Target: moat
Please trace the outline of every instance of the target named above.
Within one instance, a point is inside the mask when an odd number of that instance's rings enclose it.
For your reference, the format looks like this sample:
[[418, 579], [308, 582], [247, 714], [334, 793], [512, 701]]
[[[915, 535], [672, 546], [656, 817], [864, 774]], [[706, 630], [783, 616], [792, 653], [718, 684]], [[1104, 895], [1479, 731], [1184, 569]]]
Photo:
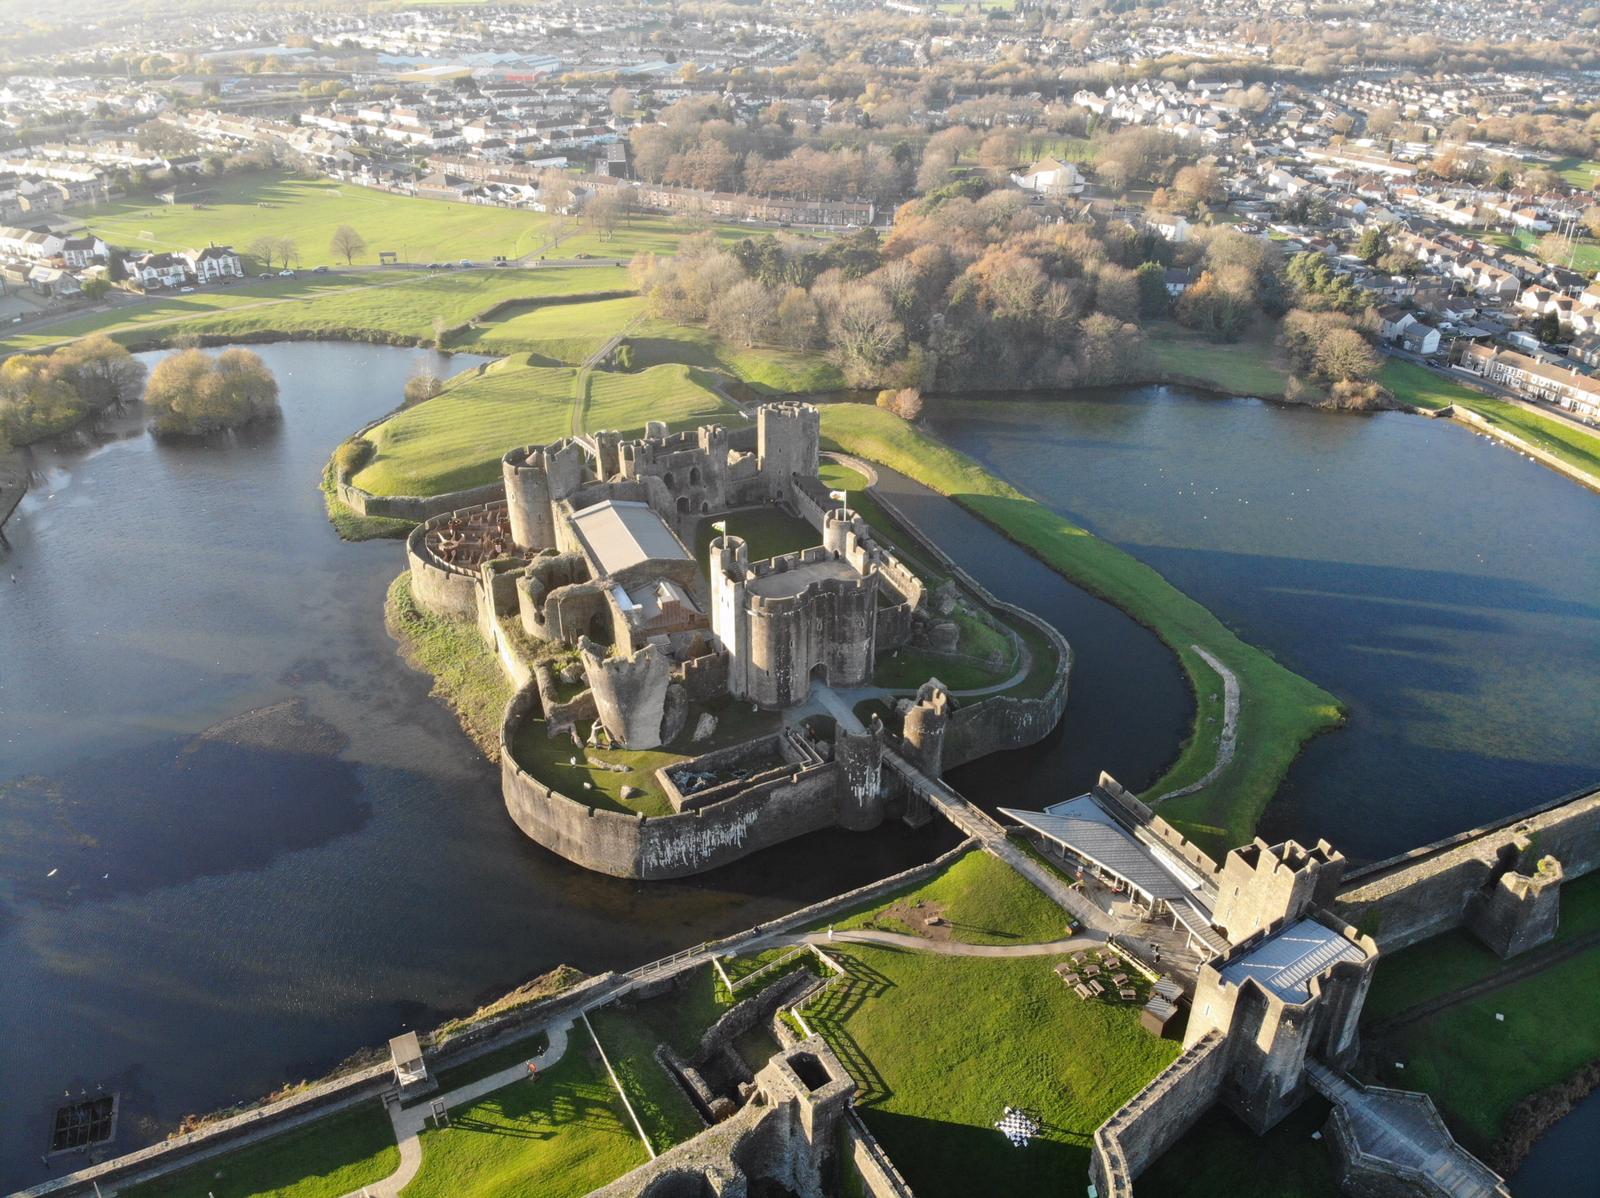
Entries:
[[[593, 969], [631, 964], [880, 875], [952, 844], [946, 831], [821, 834], [685, 884], [630, 885], [576, 870], [519, 837], [503, 812], [494, 774], [396, 656], [378, 618], [384, 587], [403, 564], [396, 542], [341, 545], [326, 524], [314, 480], [332, 444], [389, 405], [422, 352], [343, 345], [285, 345], [262, 350], [283, 385], [284, 424], [214, 446], [162, 447], [135, 433], [93, 451], [42, 455], [46, 476], [10, 530], [17, 583], [0, 591], [6, 637], [1, 646], [0, 956], [15, 1030], [0, 1066], [24, 1116], [6, 1123], [0, 1172], [6, 1181], [37, 1177], [38, 1122], [61, 1085], [114, 1084], [146, 1135], [196, 1111], [326, 1069], [351, 1047], [465, 1008], [558, 961]], [[1330, 835], [1355, 856], [1377, 856], [1587, 781], [1600, 752], [1581, 712], [1595, 710], [1596, 498], [1459, 429], [1396, 416], [1362, 421], [1232, 401], [1226, 413], [1173, 393], [1139, 389], [1121, 398], [947, 409], [936, 429], [1014, 481], [1151, 561], [1235, 627], [1351, 704], [1353, 727], [1312, 746], [1268, 820], [1278, 834]], [[1082, 788], [1103, 767], [1137, 788], [1152, 780], [1181, 739], [1192, 708], [1172, 659], [1143, 628], [1074, 588], [943, 500], [889, 478], [898, 501], [986, 585], [1054, 621], [1078, 654], [1065, 728], [1038, 746], [958, 772], [951, 779], [980, 803], [1037, 806]], [[250, 748], [193, 738], [209, 725], [288, 698], [302, 698], [331, 743]], [[1292, 529], [1302, 571], [1289, 571], [1264, 517], [1228, 541], [1203, 489], [1225, 486], [1233, 508], [1325, 519]], [[1313, 476], [1341, 480], [1331, 502], [1287, 508], [1276, 489]], [[1372, 608], [1429, 614], [1438, 632], [1374, 624]], [[1425, 703], [1405, 684], [1432, 669], [1454, 701]], [[1468, 466], [1498, 500], [1491, 510], [1454, 484]], [[1189, 469], [1167, 494], [1139, 497], [1181, 459]], [[1389, 670], [1352, 668], [1382, 656]]]

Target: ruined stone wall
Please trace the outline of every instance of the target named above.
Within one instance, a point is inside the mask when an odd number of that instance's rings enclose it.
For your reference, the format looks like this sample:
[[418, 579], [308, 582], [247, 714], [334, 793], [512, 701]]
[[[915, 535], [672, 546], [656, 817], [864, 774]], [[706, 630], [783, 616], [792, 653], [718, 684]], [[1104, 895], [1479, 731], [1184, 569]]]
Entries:
[[434, 523], [479, 508], [440, 513], [413, 529], [405, 541], [413, 600], [420, 608], [434, 614], [462, 620], [476, 621], [478, 613], [479, 576], [476, 571], [470, 571], [439, 561], [426, 547], [425, 536]]
[[456, 510], [504, 499], [504, 485], [500, 482], [432, 496], [379, 496], [354, 485], [346, 478], [336, 479], [336, 493], [341, 502], [359, 515], [421, 521]]
[[1222, 1033], [1213, 1031], [1189, 1047], [1177, 1059], [1094, 1132], [1089, 1174], [1102, 1198], [1133, 1198], [1133, 1181], [1156, 1159], [1168, 1150], [1217, 1100], [1228, 1070], [1227, 1041]]
[[1373, 936], [1384, 951], [1393, 951], [1471, 922], [1472, 899], [1504, 873], [1508, 862], [1525, 863], [1531, 870], [1537, 858], [1547, 855], [1557, 858], [1567, 879], [1582, 876], [1600, 866], [1600, 790], [1590, 790], [1349, 873], [1333, 907], [1342, 918]]
[[538, 705], [537, 689], [528, 687], [509, 703], [501, 731], [502, 791], [509, 813], [524, 833], [546, 848], [586, 868], [612, 876], [652, 880], [685, 877], [708, 870], [801, 835], [834, 825], [837, 818], [840, 771], [829, 762], [743, 791], [737, 797], [694, 811], [663, 817], [645, 817], [592, 807], [555, 792], [521, 769], [509, 748], [517, 728]]

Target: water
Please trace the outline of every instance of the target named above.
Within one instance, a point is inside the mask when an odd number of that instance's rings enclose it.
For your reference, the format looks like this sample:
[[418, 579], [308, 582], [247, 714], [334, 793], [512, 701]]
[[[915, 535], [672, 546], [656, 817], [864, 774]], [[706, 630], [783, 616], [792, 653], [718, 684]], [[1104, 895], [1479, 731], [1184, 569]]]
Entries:
[[[563, 961], [588, 970], [629, 966], [792, 909], [924, 859], [955, 842], [949, 828], [820, 834], [688, 883], [641, 885], [589, 875], [531, 844], [504, 814], [496, 770], [478, 755], [421, 676], [403, 666], [381, 624], [384, 589], [405, 564], [399, 542], [341, 543], [326, 522], [317, 480], [329, 452], [349, 432], [392, 406], [415, 365], [458, 370], [481, 359], [437, 360], [428, 352], [338, 343], [259, 347], [283, 389], [284, 422], [212, 445], [158, 445], [132, 420], [95, 448], [37, 454], [42, 480], [5, 530], [14, 547], [0, 559], [0, 1082], [0, 1191], [63, 1172], [73, 1162], [42, 1166], [49, 1117], [65, 1092], [104, 1086], [123, 1093], [117, 1150], [155, 1139], [182, 1118], [323, 1072], [356, 1048], [464, 1011]], [[296, 697], [334, 739], [250, 749], [195, 736], [220, 721]]]
[[1600, 1198], [1600, 1179], [1593, 1174], [1591, 1163], [1594, 1144], [1600, 1140], [1600, 1090], [1587, 1097], [1535, 1143], [1528, 1157], [1509, 1181], [1517, 1198]]
[[1202, 398], [1173, 388], [1147, 387], [1114, 392], [940, 403], [931, 417], [934, 431], [1042, 501], [1152, 565], [1247, 639], [1340, 697], [1350, 708], [1349, 726], [1310, 743], [1265, 817], [1264, 835], [1328, 839], [1355, 860], [1386, 856], [1595, 782], [1600, 768], [1600, 497], [1456, 424], [1396, 413], [1361, 416], [1275, 406], [1253, 400]]

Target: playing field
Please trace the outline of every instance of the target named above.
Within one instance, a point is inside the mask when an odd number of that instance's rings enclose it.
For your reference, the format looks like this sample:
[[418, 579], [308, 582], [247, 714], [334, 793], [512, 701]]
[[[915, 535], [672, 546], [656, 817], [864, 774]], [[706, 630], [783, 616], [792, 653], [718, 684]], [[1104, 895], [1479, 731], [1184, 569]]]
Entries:
[[538, 212], [399, 195], [323, 178], [303, 178], [280, 170], [238, 174], [215, 180], [197, 204], [169, 205], [144, 197], [115, 202], [81, 213], [84, 225], [112, 245], [137, 249], [176, 250], [228, 244], [255, 262], [248, 247], [260, 237], [292, 239], [302, 266], [345, 265], [345, 257], [330, 246], [335, 230], [348, 224], [364, 239], [367, 248], [353, 258], [356, 265], [379, 263], [379, 253], [392, 251], [402, 263], [474, 261], [541, 255], [553, 260], [578, 257], [627, 258], [638, 252], [674, 253], [681, 236], [709, 228], [726, 241], [752, 235], [749, 227], [647, 215], [630, 216], [608, 235], [597, 232], [575, 218], [557, 218]]
[[480, 323], [452, 342], [451, 348], [494, 355], [531, 352], [560, 363], [578, 365], [588, 359], [616, 333], [642, 314], [646, 300], [633, 294], [627, 297], [571, 303], [536, 303], [498, 315], [496, 319]]

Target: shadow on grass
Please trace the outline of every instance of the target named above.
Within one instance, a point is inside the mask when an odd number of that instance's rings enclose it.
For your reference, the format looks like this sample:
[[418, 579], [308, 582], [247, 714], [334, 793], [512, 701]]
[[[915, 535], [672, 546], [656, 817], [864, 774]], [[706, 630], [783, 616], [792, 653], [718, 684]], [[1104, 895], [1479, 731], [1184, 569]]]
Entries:
[[[996, 1128], [895, 1113], [869, 1108], [861, 1112], [866, 1123], [919, 1198], [964, 1198], [973, 1195], [1028, 1195], [1066, 1192], [1068, 1178], [1087, 1176], [1090, 1137], [1046, 1124], [1026, 1147], [1016, 1147]], [[1005, 1111], [996, 1109], [994, 1119], [998, 1121]]]
[[[858, 1084], [857, 1102], [864, 1104], [878, 1103], [892, 1097], [893, 1092], [871, 1059], [847, 1028], [848, 1020], [868, 1003], [884, 994], [895, 985], [889, 978], [849, 952], [830, 950], [830, 955], [844, 970], [843, 979], [834, 983], [811, 1005], [803, 1009], [807, 1020], [826, 1041]], [[891, 948], [878, 948], [877, 951], [893, 952], [903, 951]]]

